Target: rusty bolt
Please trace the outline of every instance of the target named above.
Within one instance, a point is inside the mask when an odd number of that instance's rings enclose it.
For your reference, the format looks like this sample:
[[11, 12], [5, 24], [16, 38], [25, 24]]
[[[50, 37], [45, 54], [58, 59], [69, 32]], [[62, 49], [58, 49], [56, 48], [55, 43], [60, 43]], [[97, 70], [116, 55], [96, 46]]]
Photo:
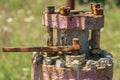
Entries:
[[103, 9], [101, 8], [97, 8], [93, 10], [93, 14], [96, 15], [103, 15]]
[[74, 45], [78, 45], [79, 43], [79, 39], [77, 38], [73, 38], [72, 41], [73, 46]]
[[60, 10], [59, 10], [61, 15], [68, 15], [70, 12], [70, 8], [68, 7], [61, 7]]
[[101, 7], [100, 3], [91, 3], [91, 9], [101, 8], [99, 7]]
[[103, 9], [101, 7], [100, 3], [92, 3], [91, 6], [92, 13], [95, 15], [103, 15]]
[[[72, 41], [72, 45], [79, 45], [79, 39], [77, 38], [73, 38]], [[79, 54], [79, 50], [71, 52], [74, 53], [72, 54], [77, 56]]]

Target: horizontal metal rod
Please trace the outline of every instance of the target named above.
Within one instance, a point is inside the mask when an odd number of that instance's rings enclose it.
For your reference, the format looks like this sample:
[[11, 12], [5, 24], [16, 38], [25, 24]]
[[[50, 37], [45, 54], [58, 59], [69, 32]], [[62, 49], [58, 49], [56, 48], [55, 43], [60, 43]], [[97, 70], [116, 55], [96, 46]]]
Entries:
[[72, 45], [70, 46], [58, 46], [44, 47], [6, 47], [2, 49], [4, 53], [5, 52], [55, 52], [62, 51], [64, 52], [69, 51], [73, 51], [78, 50], [82, 47], [79, 45]]

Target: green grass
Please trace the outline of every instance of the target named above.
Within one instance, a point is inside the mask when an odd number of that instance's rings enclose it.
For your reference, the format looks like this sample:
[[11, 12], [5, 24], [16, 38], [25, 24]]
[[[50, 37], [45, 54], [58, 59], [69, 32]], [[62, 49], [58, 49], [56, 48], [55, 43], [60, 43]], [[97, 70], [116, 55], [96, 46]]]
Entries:
[[105, 22], [105, 26], [103, 32], [102, 30], [101, 39], [101, 47], [106, 50], [107, 50], [113, 54], [114, 66], [114, 76], [113, 80], [119, 80], [120, 78], [120, 72], [119, 74], [120, 68], [120, 54], [119, 56], [120, 50], [120, 36], [119, 38], [120, 34], [120, 31], [119, 33], [120, 27], [120, 21], [119, 23], [120, 19], [120, 14], [119, 16], [120, 11], [119, 8], [117, 8], [110, 10], [106, 10], [105, 17], [106, 15]]
[[[52, 0], [55, 2], [51, 2], [51, 0], [12, 0], [1, 0], [0, 3], [0, 50], [2, 47], [9, 46], [42, 46], [46, 45], [46, 31], [45, 27], [41, 24], [41, 16], [42, 12], [46, 6], [51, 5], [55, 5], [58, 9], [60, 6], [64, 6], [65, 0], [58, 1], [56, 0]], [[112, 80], [119, 80], [120, 78], [120, 58], [119, 60], [120, 54], [119, 56], [120, 50], [120, 31], [119, 33], [120, 27], [120, 12], [119, 8], [115, 7], [112, 9], [105, 9], [105, 26], [102, 32], [101, 33], [101, 48], [106, 50], [112, 53], [114, 57], [114, 79]], [[32, 53], [3, 53], [1, 50], [0, 52], [0, 80], [30, 80], [31, 72], [31, 63]], [[77, 9], [89, 9], [88, 5], [81, 5], [81, 6], [77, 4]]]

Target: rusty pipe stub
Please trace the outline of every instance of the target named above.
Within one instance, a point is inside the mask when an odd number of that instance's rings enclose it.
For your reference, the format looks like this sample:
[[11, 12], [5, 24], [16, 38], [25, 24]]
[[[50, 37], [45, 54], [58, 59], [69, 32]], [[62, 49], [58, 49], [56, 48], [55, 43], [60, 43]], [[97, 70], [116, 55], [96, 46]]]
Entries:
[[70, 7], [71, 10], [74, 10], [75, 8], [75, 0], [66, 0], [66, 7]]

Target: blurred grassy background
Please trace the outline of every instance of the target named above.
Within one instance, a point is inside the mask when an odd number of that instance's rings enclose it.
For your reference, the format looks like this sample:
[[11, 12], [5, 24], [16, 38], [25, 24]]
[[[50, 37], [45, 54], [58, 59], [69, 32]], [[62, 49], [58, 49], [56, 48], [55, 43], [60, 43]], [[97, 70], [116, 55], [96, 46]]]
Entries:
[[[32, 53], [3, 53], [1, 50], [2, 47], [9, 46], [42, 46], [46, 45], [46, 30], [42, 24], [41, 26], [41, 18], [42, 12], [46, 6], [51, 5], [53, 5], [57, 7], [58, 8], [65, 5], [65, 0], [21, 0], [0, 0], [0, 80], [30, 80], [31, 72], [31, 59]], [[106, 50], [112, 53], [114, 57], [114, 79], [112, 80], [120, 80], [120, 54], [119, 56], [120, 50], [120, 9], [113, 0], [106, 0], [107, 2], [104, 7], [105, 9], [105, 26], [103, 30], [102, 28], [101, 35], [101, 48]], [[88, 3], [79, 5], [77, 1], [76, 8], [80, 10], [87, 9], [89, 10], [90, 8], [90, 4]]]

